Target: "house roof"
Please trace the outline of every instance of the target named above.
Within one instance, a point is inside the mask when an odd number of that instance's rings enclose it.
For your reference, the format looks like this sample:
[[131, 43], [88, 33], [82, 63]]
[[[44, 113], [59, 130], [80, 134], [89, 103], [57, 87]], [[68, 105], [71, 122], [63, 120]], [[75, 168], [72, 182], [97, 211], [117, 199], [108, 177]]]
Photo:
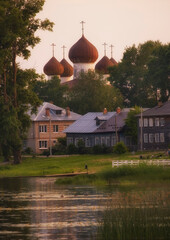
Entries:
[[29, 112], [30, 117], [31, 115], [31, 120], [34, 121], [49, 121], [49, 116], [46, 115], [46, 109], [49, 109], [51, 121], [74, 121], [80, 118], [82, 116], [79, 114], [75, 113], [71, 111], [70, 110], [70, 115], [68, 115], [66, 114], [66, 110], [51, 103], [45, 102], [43, 102], [43, 103], [38, 109], [36, 114], [32, 114]]
[[[118, 115], [116, 112], [108, 112], [105, 114], [102, 113], [104, 112], [90, 112], [86, 114], [81, 117], [67, 128], [63, 131], [66, 133], [94, 133], [111, 132], [115, 131], [115, 116], [117, 119], [117, 130], [120, 131], [125, 125], [125, 121], [124, 121], [127, 116], [129, 110], [125, 109], [126, 110], [122, 110]], [[98, 125], [97, 123], [98, 120]]]
[[[102, 113], [104, 112], [89, 112], [81, 117], [75, 122], [66, 129], [63, 131], [66, 133], [90, 133], [94, 132], [100, 127], [103, 122], [103, 121], [107, 121], [110, 118], [116, 113], [114, 112], [108, 112], [105, 114]], [[101, 122], [101, 124], [97, 125], [96, 124], [96, 118], [100, 118], [99, 119]], [[100, 119], [102, 116], [102, 120]]]
[[[145, 117], [150, 116], [165, 116], [170, 115], [170, 100], [162, 104], [160, 104], [154, 107], [143, 112], [142, 114], [144, 117], [147, 116]], [[141, 114], [136, 115], [139, 117], [140, 115]]]

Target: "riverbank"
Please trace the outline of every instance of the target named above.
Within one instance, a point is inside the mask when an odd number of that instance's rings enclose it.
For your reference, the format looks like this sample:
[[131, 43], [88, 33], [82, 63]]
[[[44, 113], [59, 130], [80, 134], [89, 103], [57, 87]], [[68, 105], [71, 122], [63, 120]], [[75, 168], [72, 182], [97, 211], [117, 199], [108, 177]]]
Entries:
[[[43, 176], [61, 174], [66, 174], [83, 173], [88, 171], [89, 174], [96, 173], [107, 170], [112, 169], [112, 160], [134, 160], [138, 159], [147, 160], [152, 158], [153, 160], [159, 158], [163, 158], [167, 157], [160, 152], [145, 152], [143, 153], [138, 153], [134, 154], [128, 153], [120, 155], [111, 154], [99, 155], [82, 155], [66, 156], [44, 157], [27, 157], [29, 156], [23, 157], [22, 163], [18, 165], [13, 165], [12, 162], [4, 165], [0, 165], [0, 177], [15, 177], [36, 176]], [[84, 169], [86, 165], [88, 169]], [[1, 161], [2, 164], [2, 158]]]

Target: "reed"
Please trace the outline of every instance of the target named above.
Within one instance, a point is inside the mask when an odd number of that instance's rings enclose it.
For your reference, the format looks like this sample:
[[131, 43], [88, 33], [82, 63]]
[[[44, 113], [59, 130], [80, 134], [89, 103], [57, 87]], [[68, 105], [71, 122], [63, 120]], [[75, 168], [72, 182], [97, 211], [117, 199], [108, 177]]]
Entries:
[[121, 194], [115, 199], [113, 198], [107, 207], [103, 214], [102, 218], [99, 223], [97, 233], [93, 238], [97, 240], [156, 240], [165, 240], [170, 239], [170, 209], [169, 196], [164, 193], [162, 194], [160, 193], [152, 194], [152, 197], [142, 193], [138, 193], [133, 194], [131, 193], [127, 194], [123, 193], [121, 196]]

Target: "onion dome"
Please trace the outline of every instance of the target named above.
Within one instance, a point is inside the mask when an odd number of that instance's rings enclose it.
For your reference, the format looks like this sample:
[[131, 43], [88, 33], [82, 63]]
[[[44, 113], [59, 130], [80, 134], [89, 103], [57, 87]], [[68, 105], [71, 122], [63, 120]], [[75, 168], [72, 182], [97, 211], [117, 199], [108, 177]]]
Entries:
[[111, 61], [107, 56], [105, 56], [96, 64], [95, 69], [96, 71], [104, 74], [108, 74], [109, 73], [108, 68], [108, 67], [112, 67], [114, 65]]
[[73, 67], [63, 58], [61, 62], [60, 61], [60, 65], [61, 63], [64, 68], [64, 71], [61, 75], [61, 77], [71, 77], [73, 74]]
[[71, 48], [69, 52], [69, 59], [74, 63], [93, 63], [97, 60], [98, 56], [98, 52], [95, 46], [88, 41], [84, 36], [83, 34], [82, 36]]
[[111, 57], [110, 60], [114, 65], [118, 65], [118, 64], [115, 59]]
[[53, 56], [46, 64], [44, 67], [44, 72], [47, 76], [60, 75], [64, 72], [64, 68], [57, 60], [54, 56]]

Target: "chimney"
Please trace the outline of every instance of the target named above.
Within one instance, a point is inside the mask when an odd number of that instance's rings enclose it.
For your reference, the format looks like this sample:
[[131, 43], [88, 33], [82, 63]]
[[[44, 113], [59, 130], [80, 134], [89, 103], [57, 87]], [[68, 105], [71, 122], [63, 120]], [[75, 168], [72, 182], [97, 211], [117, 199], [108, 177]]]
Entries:
[[49, 117], [50, 115], [50, 110], [51, 109], [47, 108], [45, 110], [45, 115]]
[[121, 111], [121, 108], [119, 107], [117, 107], [116, 112], [118, 115]]
[[105, 108], [104, 107], [103, 114], [107, 114], [107, 108]]
[[66, 107], [66, 116], [70, 116], [70, 108], [68, 107]]
[[158, 107], [161, 107], [163, 105], [162, 101], [158, 101]]

